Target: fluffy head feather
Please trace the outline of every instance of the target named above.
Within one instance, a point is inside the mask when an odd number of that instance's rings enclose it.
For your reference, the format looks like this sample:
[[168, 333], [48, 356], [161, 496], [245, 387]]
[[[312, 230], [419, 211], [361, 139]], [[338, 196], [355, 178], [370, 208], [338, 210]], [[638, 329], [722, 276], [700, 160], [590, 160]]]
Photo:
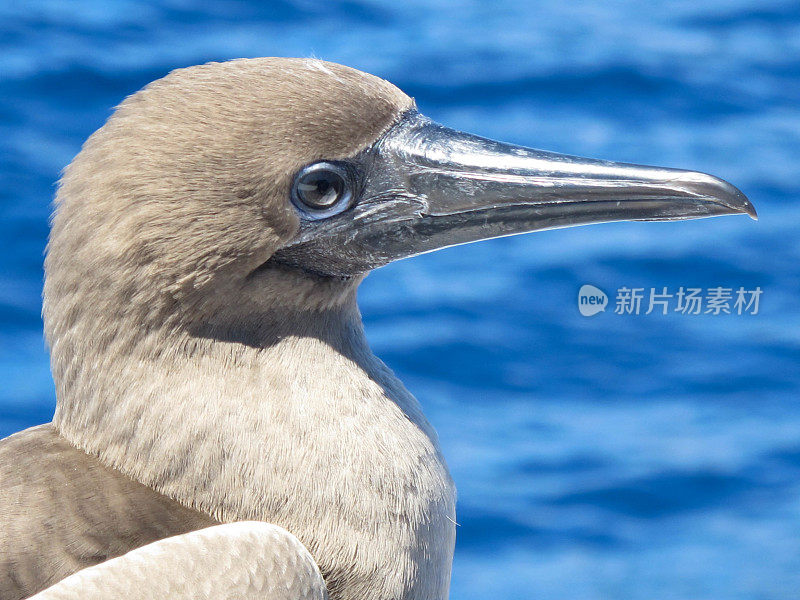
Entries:
[[[180, 299], [211, 283], [225, 284], [265, 261], [273, 251], [294, 234], [299, 222], [288, 200], [292, 176], [303, 165], [321, 159], [339, 159], [352, 156], [377, 139], [412, 103], [411, 99], [386, 81], [339, 65], [303, 59], [254, 59], [209, 64], [175, 71], [125, 100], [106, 124], [91, 137], [66, 171], [60, 184], [46, 264], [48, 283], [45, 293], [48, 332], [57, 338], [60, 320], [52, 308], [72, 286], [80, 286], [82, 299], [87, 299], [86, 287], [93, 286], [92, 294], [115, 298], [117, 310], [143, 309], [149, 314], [171, 299]], [[174, 305], [167, 308], [175, 316]]]

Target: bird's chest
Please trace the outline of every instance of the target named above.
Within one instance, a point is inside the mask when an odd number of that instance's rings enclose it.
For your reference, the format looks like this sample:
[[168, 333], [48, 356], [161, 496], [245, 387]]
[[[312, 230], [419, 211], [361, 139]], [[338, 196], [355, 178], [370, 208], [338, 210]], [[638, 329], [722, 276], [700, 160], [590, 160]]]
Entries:
[[421, 415], [410, 415], [395, 403], [357, 396], [339, 404], [335, 411], [323, 404], [278, 410], [272, 417], [278, 424], [265, 444], [258, 479], [260, 489], [259, 518], [283, 525], [302, 540], [318, 561], [335, 598], [437, 598], [446, 596], [455, 536], [454, 488], [437, 443], [427, 424], [418, 422]]

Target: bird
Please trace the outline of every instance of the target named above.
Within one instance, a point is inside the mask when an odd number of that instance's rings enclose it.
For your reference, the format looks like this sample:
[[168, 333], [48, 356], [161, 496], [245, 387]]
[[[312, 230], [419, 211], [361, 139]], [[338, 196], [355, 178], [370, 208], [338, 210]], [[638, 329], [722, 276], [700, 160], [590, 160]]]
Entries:
[[[0, 598], [71, 597], [83, 586], [118, 597], [120, 588], [170, 590], [173, 598], [211, 598], [210, 570], [234, 556], [262, 556], [246, 563], [271, 578], [264, 589], [294, 590], [299, 577], [306, 592], [338, 600], [438, 600], [448, 595], [456, 532], [455, 487], [435, 432], [415, 398], [368, 346], [357, 302], [357, 287], [369, 272], [391, 262], [449, 246], [546, 229], [621, 220], [675, 220], [756, 212], [747, 197], [731, 184], [705, 173], [573, 157], [494, 141], [448, 128], [422, 115], [411, 97], [381, 78], [334, 63], [305, 58], [255, 58], [212, 63], [175, 70], [125, 99], [64, 170], [57, 190], [44, 266], [43, 317], [57, 399], [53, 420], [0, 440]], [[230, 581], [257, 580], [238, 573]], [[253, 538], [275, 540], [259, 547]]]

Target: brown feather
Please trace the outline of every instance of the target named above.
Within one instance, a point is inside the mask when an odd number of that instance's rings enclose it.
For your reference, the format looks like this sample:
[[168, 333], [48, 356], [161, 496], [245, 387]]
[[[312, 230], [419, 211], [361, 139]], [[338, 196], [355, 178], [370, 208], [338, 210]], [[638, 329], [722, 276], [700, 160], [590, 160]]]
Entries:
[[217, 521], [199, 512], [189, 509], [104, 465], [97, 459], [77, 449], [56, 433], [52, 425], [43, 425], [22, 432], [0, 441], [0, 513], [3, 522], [0, 528], [0, 599], [11, 600], [26, 598], [78, 570], [123, 554], [132, 549], [159, 539], [214, 525]]

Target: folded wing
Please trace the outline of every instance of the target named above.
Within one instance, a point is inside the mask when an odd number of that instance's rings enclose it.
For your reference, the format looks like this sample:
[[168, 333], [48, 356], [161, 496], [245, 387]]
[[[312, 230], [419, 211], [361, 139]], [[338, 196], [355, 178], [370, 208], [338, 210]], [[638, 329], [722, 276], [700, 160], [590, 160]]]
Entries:
[[208, 528], [160, 540], [134, 550], [122, 556], [82, 570], [33, 596], [30, 600], [153, 600], [221, 600], [226, 598], [270, 600], [328, 600], [325, 583], [312, 556], [296, 537], [278, 526], [261, 522], [238, 522]]

